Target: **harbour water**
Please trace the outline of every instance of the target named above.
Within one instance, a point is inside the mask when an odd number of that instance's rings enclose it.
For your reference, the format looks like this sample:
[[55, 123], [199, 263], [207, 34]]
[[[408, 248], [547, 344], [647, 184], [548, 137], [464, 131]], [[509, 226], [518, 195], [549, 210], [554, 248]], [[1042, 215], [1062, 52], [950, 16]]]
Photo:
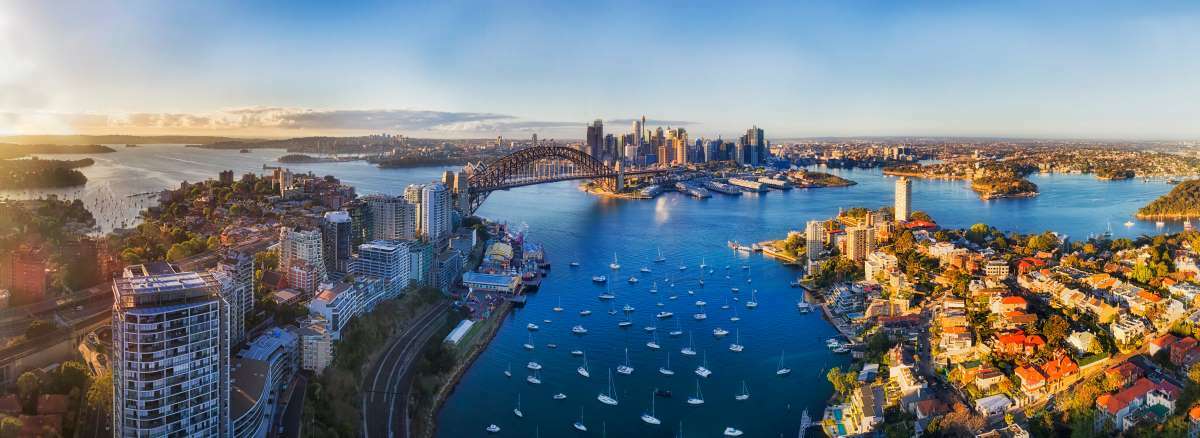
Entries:
[[[841, 207], [878, 207], [891, 204], [894, 179], [874, 170], [826, 170], [859, 183], [845, 188], [807, 189], [695, 199], [671, 192], [652, 200], [607, 200], [586, 194], [570, 182], [528, 187], [492, 194], [478, 214], [528, 229], [529, 238], [544, 244], [553, 271], [525, 308], [514, 311], [495, 339], [465, 376], [439, 416], [439, 437], [481, 436], [490, 422], [502, 426], [501, 436], [534, 436], [535, 427], [546, 437], [574, 435], [581, 405], [591, 436], [599, 436], [603, 423], [611, 436], [674, 436], [681, 420], [687, 436], [718, 436], [725, 426], [737, 427], [750, 436], [794, 436], [804, 408], [816, 419], [832, 391], [824, 376], [829, 367], [847, 363], [848, 357], [832, 354], [823, 343], [835, 333], [817, 312], [801, 314], [794, 308], [800, 292], [787, 286], [797, 272], [772, 261], [730, 252], [725, 240], [753, 242], [780, 237], [811, 219], [829, 217]], [[1120, 237], [1180, 230], [1179, 222], [1156, 228], [1153, 222], [1134, 221], [1132, 228], [1123, 226], [1137, 208], [1172, 188], [1163, 182], [1099, 181], [1090, 175], [1031, 175], [1042, 195], [1029, 199], [981, 201], [963, 181], [913, 181], [913, 209], [929, 212], [943, 227], [966, 227], [981, 221], [1005, 230], [1026, 232], [1059, 231], [1078, 239], [1108, 230]], [[218, 171], [257, 172], [285, 152], [277, 150], [221, 151], [154, 145], [93, 156], [98, 163], [82, 171], [91, 179], [85, 188], [55, 191], [62, 196], [92, 199], [89, 203], [177, 186], [179, 182], [215, 177]], [[443, 168], [379, 169], [364, 162], [288, 165], [293, 171], [335, 175], [364, 193], [401, 193], [406, 184], [438, 179]], [[705, 351], [712, 376], [701, 381], [705, 404], [695, 408], [684, 401], [695, 392], [697, 377], [692, 373]], [[657, 399], [656, 414], [663, 424], [653, 427], [640, 421], [655, 388], [672, 391], [673, 397]], [[118, 224], [135, 218], [137, 205], [107, 209], [101, 223]], [[613, 368], [619, 406], [606, 406], [595, 399], [606, 388], [608, 368]], [[609, 304], [596, 298], [606, 288], [592, 283], [590, 277], [608, 274], [617, 315], [608, 315]], [[534, 359], [542, 365], [540, 386], [527, 384], [525, 364]], [[569, 354], [574, 348], [586, 351], [592, 378], [584, 379], [575, 373], [582, 360]], [[647, 349], [648, 334], [642, 327], [656, 323], [660, 351]], [[615, 374], [627, 346], [634, 373], [629, 376]], [[625, 303], [634, 307], [631, 328], [617, 329]], [[782, 350], [793, 373], [783, 378], [774, 375]], [[692, 320], [696, 300], [707, 301], [705, 322]], [[675, 376], [665, 377], [657, 372], [669, 351]], [[536, 350], [525, 351], [529, 321], [542, 327], [532, 335]], [[692, 331], [697, 357], [678, 354]], [[702, 259], [714, 270], [700, 287], [698, 265]], [[735, 354], [727, 349], [739, 329], [745, 350]], [[744, 401], [733, 400], [745, 380], [752, 397]], [[667, 336], [677, 319], [685, 333], [680, 339]], [[519, 420], [512, 413], [519, 392], [525, 417]], [[756, 288], [759, 308], [747, 310], [745, 302]], [[673, 319], [659, 321], [653, 316], [662, 309], [676, 313]], [[48, 192], [9, 192], [0, 197], [27, 197]], [[615, 252], [623, 268], [616, 273], [608, 268]], [[723, 340], [712, 337], [715, 326], [731, 331]], [[569, 332], [576, 323], [590, 331], [581, 337]], [[654, 264], [660, 246], [667, 260]], [[511, 363], [513, 378], [505, 378], [503, 372]], [[653, 269], [651, 275], [637, 272], [643, 265]], [[552, 394], [566, 393], [566, 400], [552, 400]], [[583, 308], [593, 310], [592, 316], [578, 316]], [[640, 278], [635, 286], [626, 281], [631, 275]], [[730, 322], [735, 307], [741, 320]], [[569, 261], [580, 261], [579, 268], [568, 268]], [[647, 292], [656, 280], [659, 293]], [[560, 299], [563, 312], [553, 312]], [[728, 299], [732, 309], [721, 309]]]

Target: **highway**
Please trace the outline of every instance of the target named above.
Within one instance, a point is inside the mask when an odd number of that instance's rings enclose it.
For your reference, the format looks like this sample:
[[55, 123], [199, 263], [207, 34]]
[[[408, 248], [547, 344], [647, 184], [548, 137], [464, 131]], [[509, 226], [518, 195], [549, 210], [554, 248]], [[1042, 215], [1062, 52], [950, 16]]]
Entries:
[[364, 377], [361, 406], [364, 437], [389, 438], [398, 435], [408, 437], [407, 404], [411, 385], [407, 383], [410, 379], [411, 368], [429, 337], [440, 328], [449, 305], [445, 301], [437, 304], [415, 319], [415, 323], [409, 325], [398, 335], [392, 338], [386, 346], [384, 352], [368, 370]]

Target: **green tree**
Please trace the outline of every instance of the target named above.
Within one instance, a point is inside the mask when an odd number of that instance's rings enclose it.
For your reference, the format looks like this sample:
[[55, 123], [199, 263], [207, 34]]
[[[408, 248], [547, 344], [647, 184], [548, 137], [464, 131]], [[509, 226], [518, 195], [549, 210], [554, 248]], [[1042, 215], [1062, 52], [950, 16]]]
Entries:
[[23, 422], [17, 417], [4, 416], [3, 418], [0, 418], [0, 437], [14, 437], [18, 435], [23, 426]]
[[17, 389], [19, 398], [28, 406], [33, 406], [40, 391], [41, 381], [38, 375], [28, 371], [19, 375], [17, 382]]
[[106, 412], [111, 411], [113, 399], [113, 384], [111, 372], [105, 371], [94, 378], [88, 388], [86, 395], [86, 404], [101, 412]]
[[1056, 345], [1067, 336], [1070, 329], [1069, 323], [1060, 315], [1056, 314], [1048, 318], [1042, 325], [1041, 331], [1051, 345]]

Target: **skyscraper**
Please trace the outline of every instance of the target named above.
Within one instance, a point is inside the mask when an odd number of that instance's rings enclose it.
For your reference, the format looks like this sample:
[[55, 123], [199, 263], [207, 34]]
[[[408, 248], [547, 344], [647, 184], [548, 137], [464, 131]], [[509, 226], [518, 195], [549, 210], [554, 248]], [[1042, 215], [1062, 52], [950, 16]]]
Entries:
[[410, 240], [417, 237], [417, 218], [416, 213], [417, 207], [404, 199], [397, 197], [382, 195], [373, 195], [366, 198], [371, 217], [371, 229], [368, 240]]
[[113, 281], [114, 302], [112, 316], [113, 344], [113, 435], [121, 437], [184, 436], [231, 436], [230, 403], [230, 374], [229, 305], [221, 295], [219, 284], [210, 273], [178, 272], [168, 263], [128, 266], [121, 277]]
[[403, 242], [381, 240], [367, 243], [359, 246], [359, 254], [353, 267], [352, 272], [357, 275], [376, 278], [384, 282], [385, 291], [384, 299], [395, 297], [410, 283], [411, 271], [410, 251], [407, 243]]
[[867, 255], [874, 250], [875, 235], [875, 231], [872, 227], [860, 225], [846, 228], [846, 233], [845, 252], [844, 256], [851, 260], [858, 262], [863, 261]]
[[598, 160], [601, 159], [604, 142], [603, 123], [601, 119], [596, 119], [593, 123], [587, 127], [586, 146], [588, 153]]
[[[404, 195], [404, 200], [413, 206], [414, 222], [414, 236], [421, 236], [424, 232], [421, 228], [420, 217], [422, 216], [421, 205], [423, 186], [418, 184], [410, 184], [405, 188]], [[374, 239], [381, 239], [377, 235]]]
[[255, 306], [254, 293], [254, 273], [255, 269], [253, 259], [250, 255], [235, 251], [230, 251], [224, 254], [214, 270], [214, 275], [222, 284], [222, 295], [230, 306], [230, 341], [233, 345], [244, 339], [245, 333], [244, 325], [246, 316], [253, 314]]
[[810, 261], [820, 257], [821, 252], [823, 251], [825, 238], [825, 230], [823, 221], [813, 220], [809, 220], [806, 226], [806, 253]]
[[911, 187], [912, 183], [910, 179], [906, 177], [900, 177], [895, 184], [895, 189], [894, 212], [895, 220], [900, 221], [908, 221], [911, 213]]
[[[627, 154], [624, 158], [627, 160], [634, 160], [638, 157], [634, 155], [641, 153], [643, 142], [643, 125], [645, 117], [643, 116], [641, 120], [635, 119], [632, 123], [632, 131], [633, 139], [632, 144], [634, 152], [633, 155]], [[625, 150], [629, 150], [628, 146]]]
[[423, 237], [436, 245], [448, 238], [450, 233], [450, 198], [448, 190], [441, 183], [433, 183], [423, 186], [420, 213], [420, 227]]
[[345, 211], [326, 212], [321, 222], [321, 227], [323, 242], [323, 256], [326, 272], [343, 274], [347, 271], [351, 253], [352, 237], [352, 225], [349, 213]]

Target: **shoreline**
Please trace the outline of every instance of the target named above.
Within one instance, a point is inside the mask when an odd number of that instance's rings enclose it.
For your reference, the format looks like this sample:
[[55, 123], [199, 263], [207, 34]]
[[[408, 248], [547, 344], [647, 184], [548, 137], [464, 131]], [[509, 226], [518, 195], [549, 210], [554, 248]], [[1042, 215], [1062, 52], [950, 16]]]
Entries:
[[478, 357], [491, 343], [511, 311], [513, 304], [506, 300], [493, 316], [496, 322], [485, 328], [487, 330], [470, 349], [464, 359], [451, 373], [447, 380], [435, 395], [428, 418], [415, 418], [416, 422], [420, 425], [418, 437], [434, 437], [438, 426], [437, 418], [445, 403], [455, 391], [465, 372], [471, 368]]

